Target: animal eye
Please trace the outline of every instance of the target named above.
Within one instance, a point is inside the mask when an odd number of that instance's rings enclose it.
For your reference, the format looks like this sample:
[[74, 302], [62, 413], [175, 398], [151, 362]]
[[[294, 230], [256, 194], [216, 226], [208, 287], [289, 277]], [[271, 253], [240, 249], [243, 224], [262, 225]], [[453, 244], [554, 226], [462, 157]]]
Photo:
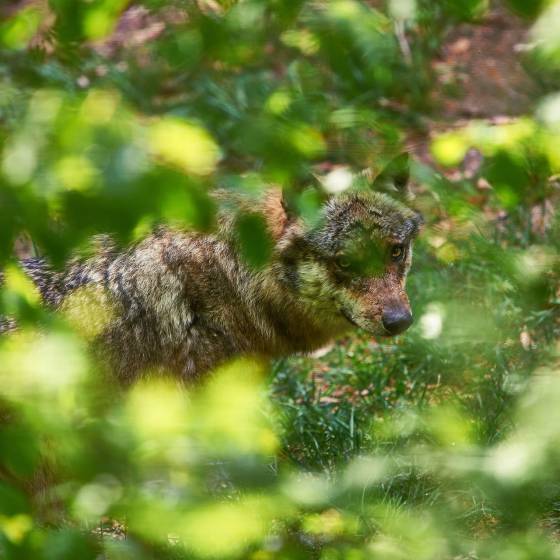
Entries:
[[339, 267], [344, 268], [349, 268], [351, 264], [350, 260], [348, 258], [344, 257], [341, 257], [337, 258], [337, 263]]
[[396, 245], [392, 247], [391, 252], [391, 257], [394, 261], [398, 261], [402, 260], [405, 254], [405, 248], [401, 245]]

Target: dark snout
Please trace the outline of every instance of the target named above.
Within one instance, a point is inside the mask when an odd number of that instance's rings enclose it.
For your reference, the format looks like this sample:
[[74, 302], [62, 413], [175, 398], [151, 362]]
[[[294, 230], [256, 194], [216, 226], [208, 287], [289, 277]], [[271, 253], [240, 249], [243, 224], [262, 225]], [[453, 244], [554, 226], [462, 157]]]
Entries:
[[382, 322], [385, 329], [389, 335], [397, 335], [405, 331], [413, 322], [412, 315], [409, 309], [405, 307], [392, 307], [384, 310], [382, 317]]

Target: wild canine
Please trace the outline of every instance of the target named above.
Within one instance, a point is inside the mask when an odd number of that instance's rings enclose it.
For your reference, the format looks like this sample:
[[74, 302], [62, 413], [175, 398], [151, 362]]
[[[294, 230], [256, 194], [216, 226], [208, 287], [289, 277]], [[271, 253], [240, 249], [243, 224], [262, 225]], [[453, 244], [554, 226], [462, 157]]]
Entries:
[[[418, 233], [420, 219], [415, 212], [385, 194], [361, 189], [333, 196], [323, 205], [318, 222], [310, 226], [286, 211], [279, 190], [266, 191], [258, 207], [250, 211], [262, 215], [273, 244], [272, 257], [262, 269], [253, 269], [240, 258], [235, 231], [235, 218], [225, 213], [215, 234], [204, 234], [161, 227], [143, 240], [124, 251], [119, 251], [109, 242], [100, 242], [94, 257], [72, 261], [62, 273], [53, 272], [42, 259], [24, 259], [22, 266], [38, 287], [46, 305], [64, 312], [72, 309], [91, 314], [83, 319], [95, 327], [94, 345], [122, 381], [132, 381], [146, 371], [165, 370], [189, 381], [236, 355], [258, 355], [274, 357], [315, 350], [352, 328], [359, 327], [375, 335], [390, 336], [403, 332], [413, 322], [404, 282], [411, 263], [413, 240]], [[92, 308], [109, 311], [91, 313]]]

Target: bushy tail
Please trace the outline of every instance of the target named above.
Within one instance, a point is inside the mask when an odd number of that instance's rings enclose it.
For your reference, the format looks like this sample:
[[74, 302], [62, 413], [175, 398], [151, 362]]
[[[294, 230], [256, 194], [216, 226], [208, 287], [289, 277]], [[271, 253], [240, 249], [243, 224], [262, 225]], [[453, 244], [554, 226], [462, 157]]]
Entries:
[[20, 263], [22, 268], [31, 279], [37, 287], [44, 302], [50, 306], [57, 306], [61, 299], [61, 292], [59, 288], [58, 275], [43, 258], [30, 257], [32, 258], [21, 259]]
[[[14, 321], [7, 317], [0, 315], [0, 334], [13, 330], [16, 326]], [[0, 270], [0, 289], [3, 285], [4, 281], [4, 275]]]
[[[44, 303], [49, 306], [57, 306], [61, 299], [61, 292], [58, 285], [58, 276], [56, 272], [52, 270], [48, 264], [44, 259], [33, 257], [19, 260], [21, 267], [37, 287]], [[12, 330], [16, 327], [14, 320], [8, 317], [4, 317], [0, 315], [0, 333], [6, 332]], [[0, 288], [4, 282], [4, 275], [0, 270]]]

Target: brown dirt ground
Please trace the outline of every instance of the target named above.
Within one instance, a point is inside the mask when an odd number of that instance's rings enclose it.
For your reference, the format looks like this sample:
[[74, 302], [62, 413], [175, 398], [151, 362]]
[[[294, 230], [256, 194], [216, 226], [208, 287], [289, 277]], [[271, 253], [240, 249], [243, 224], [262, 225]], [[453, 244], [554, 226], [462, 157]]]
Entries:
[[[521, 52], [528, 39], [528, 24], [501, 7], [494, 7], [480, 23], [472, 24], [462, 24], [452, 29], [448, 35], [439, 58], [433, 61], [433, 65], [438, 75], [438, 86], [434, 93], [435, 99], [442, 107], [441, 120], [454, 121], [469, 118], [491, 118], [520, 115], [530, 110], [535, 89], [535, 85], [524, 70], [521, 59]], [[455, 98], [445, 95], [446, 84], [451, 85], [455, 84], [461, 93]]]

